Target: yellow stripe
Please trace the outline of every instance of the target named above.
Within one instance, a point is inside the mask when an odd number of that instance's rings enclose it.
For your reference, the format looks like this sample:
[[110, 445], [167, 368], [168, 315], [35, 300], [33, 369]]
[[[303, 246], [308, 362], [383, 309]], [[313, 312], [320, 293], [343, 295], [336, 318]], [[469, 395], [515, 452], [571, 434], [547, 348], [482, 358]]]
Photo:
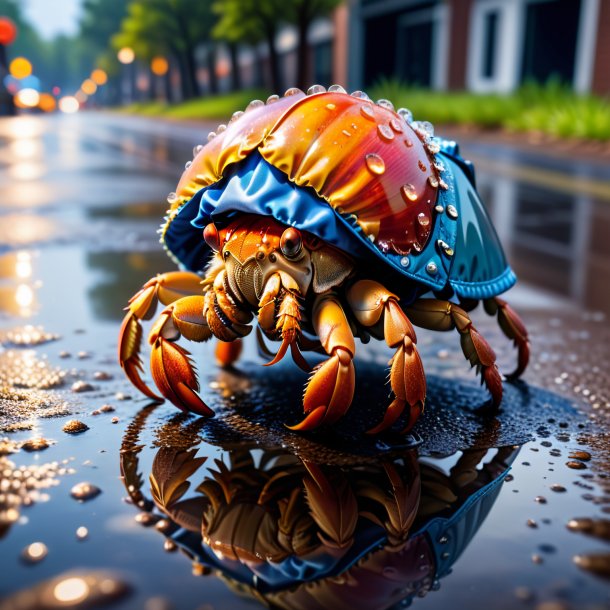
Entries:
[[476, 170], [482, 169], [487, 173], [505, 176], [527, 183], [577, 195], [588, 195], [597, 199], [610, 202], [610, 182], [597, 180], [592, 178], [564, 174], [556, 171], [498, 162], [487, 159], [471, 157]]

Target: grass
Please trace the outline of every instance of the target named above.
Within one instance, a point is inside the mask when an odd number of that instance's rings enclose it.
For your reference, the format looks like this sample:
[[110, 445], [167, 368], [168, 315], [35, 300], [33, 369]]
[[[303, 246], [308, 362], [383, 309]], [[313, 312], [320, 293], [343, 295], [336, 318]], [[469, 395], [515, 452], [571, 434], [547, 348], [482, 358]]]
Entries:
[[[372, 99], [388, 98], [398, 107], [408, 107], [417, 119], [426, 120], [439, 124], [469, 125], [487, 129], [505, 129], [517, 132], [538, 132], [561, 138], [575, 138], [605, 142], [610, 141], [610, 100], [590, 95], [578, 95], [559, 83], [550, 80], [546, 85], [529, 84], [509, 95], [433, 91], [411, 88], [395, 80], [382, 80], [368, 91]], [[252, 89], [233, 93], [205, 97], [170, 105], [158, 102], [137, 103], [120, 109], [121, 112], [176, 119], [203, 120], [207, 119], [225, 121], [237, 110], [243, 110], [252, 99], [266, 99], [268, 91]]]
[[469, 125], [492, 129], [502, 128], [518, 132], [538, 132], [561, 138], [574, 138], [610, 142], [610, 100], [590, 95], [579, 95], [559, 83], [550, 80], [546, 85], [528, 84], [511, 94], [506, 95], [492, 94], [475, 94], [464, 92], [440, 92], [409, 88], [393, 79], [380, 82], [368, 92], [372, 99], [386, 98], [392, 100], [396, 107], [404, 106], [410, 109], [416, 118], [442, 124]]
[[126, 113], [186, 120], [203, 120], [207, 119], [222, 120], [228, 120], [235, 111], [244, 109], [252, 99], [260, 99], [265, 100], [269, 94], [265, 91], [255, 89], [199, 98], [175, 104], [168, 104], [161, 102], [144, 102], [136, 103], [120, 108], [120, 112]]

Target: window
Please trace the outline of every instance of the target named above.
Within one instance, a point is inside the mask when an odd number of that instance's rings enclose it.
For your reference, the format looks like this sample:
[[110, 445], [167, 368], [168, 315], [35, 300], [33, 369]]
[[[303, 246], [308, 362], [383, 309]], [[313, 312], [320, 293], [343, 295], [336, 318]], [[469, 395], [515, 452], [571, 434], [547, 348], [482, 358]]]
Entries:
[[487, 79], [493, 78], [495, 70], [497, 49], [497, 33], [499, 16], [498, 11], [491, 11], [486, 13], [484, 17], [483, 30], [482, 69], [482, 76]]

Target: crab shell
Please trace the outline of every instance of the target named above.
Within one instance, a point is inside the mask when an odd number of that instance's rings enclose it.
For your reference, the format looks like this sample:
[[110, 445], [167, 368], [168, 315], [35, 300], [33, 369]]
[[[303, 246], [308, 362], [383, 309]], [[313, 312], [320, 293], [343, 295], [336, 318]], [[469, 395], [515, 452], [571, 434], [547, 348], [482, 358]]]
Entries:
[[272, 96], [267, 103], [253, 101], [244, 112], [235, 113], [228, 126], [221, 125], [205, 147], [197, 147], [194, 160], [188, 163], [175, 192], [167, 200], [172, 204], [161, 230], [161, 241], [177, 263], [193, 271], [201, 271], [211, 253], [201, 238], [201, 230], [209, 222], [222, 223], [228, 216], [242, 212], [269, 215], [284, 224], [306, 230], [370, 266], [386, 263], [381, 269], [396, 280], [413, 279], [411, 292], [398, 291], [410, 301], [426, 290], [444, 291], [466, 298], [490, 298], [508, 289], [517, 279], [507, 263], [495, 230], [476, 192], [472, 168], [459, 156], [456, 143], [431, 138], [429, 124], [408, 121], [410, 112], [396, 112], [386, 99], [375, 104], [360, 92], [350, 95], [337, 89], [327, 92], [315, 86], [311, 95], [290, 89], [284, 97]]

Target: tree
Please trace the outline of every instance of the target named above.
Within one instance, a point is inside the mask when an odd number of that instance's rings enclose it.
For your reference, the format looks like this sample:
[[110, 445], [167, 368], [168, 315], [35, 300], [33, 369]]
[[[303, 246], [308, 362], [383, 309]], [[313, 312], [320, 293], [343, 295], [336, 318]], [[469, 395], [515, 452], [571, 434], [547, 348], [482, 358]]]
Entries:
[[216, 0], [213, 6], [213, 11], [219, 16], [219, 20], [213, 31], [214, 36], [231, 44], [245, 43], [252, 45], [257, 45], [263, 41], [267, 44], [269, 56], [270, 79], [273, 90], [282, 92], [282, 81], [280, 71], [279, 58], [276, 46], [276, 39], [279, 28], [287, 14], [287, 0]]
[[[120, 32], [113, 38], [113, 47], [130, 46], [135, 50], [137, 56], [149, 59], [154, 55], [164, 54], [172, 57], [178, 66], [181, 77], [183, 99], [199, 96], [200, 90], [196, 72], [195, 49], [203, 42], [210, 42], [209, 61], [214, 61], [211, 31], [215, 22], [215, 17], [211, 10], [211, 0], [199, 0], [195, 3], [191, 0], [135, 0], [130, 3], [127, 15], [121, 24]], [[215, 91], [215, 73], [212, 69], [210, 77], [210, 90]]]
[[344, 0], [292, 0], [286, 4], [289, 8], [288, 15], [289, 22], [294, 24], [297, 28], [298, 36], [297, 59], [297, 86], [302, 89], [306, 89], [309, 85], [310, 71], [309, 61], [310, 57], [308, 42], [308, 34], [310, 27], [314, 20], [320, 18], [328, 16]]

